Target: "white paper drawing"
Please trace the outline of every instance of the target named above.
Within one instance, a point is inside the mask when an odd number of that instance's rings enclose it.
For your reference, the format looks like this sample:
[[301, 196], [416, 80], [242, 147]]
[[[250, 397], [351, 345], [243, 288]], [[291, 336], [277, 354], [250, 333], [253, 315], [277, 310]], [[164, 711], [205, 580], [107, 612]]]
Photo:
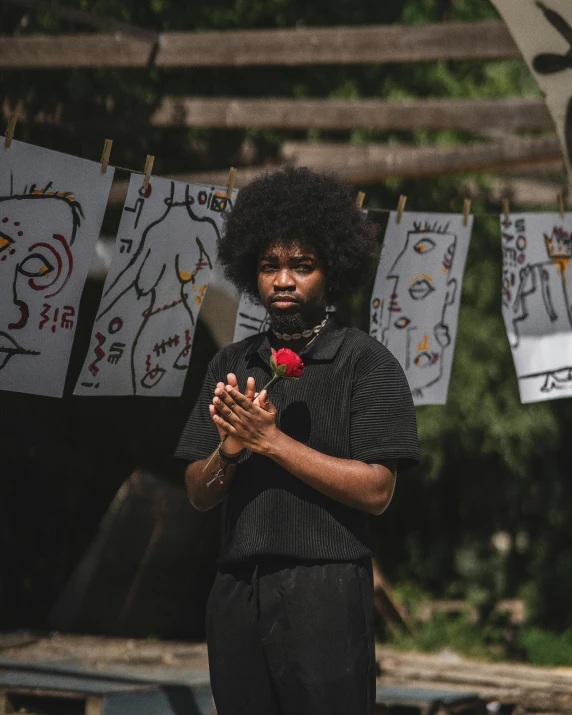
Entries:
[[269, 327], [270, 322], [268, 313], [265, 307], [260, 303], [256, 303], [246, 294], [242, 294], [238, 308], [234, 334], [233, 342], [237, 342], [255, 334], [265, 332]]
[[111, 166], [103, 175], [100, 164], [16, 141], [7, 149], [2, 138], [0, 142], [0, 389], [56, 397], [62, 396], [78, 315], [80, 299], [103, 219], [114, 172]]
[[400, 223], [396, 222], [397, 212], [391, 212], [388, 222], [370, 306], [370, 335], [385, 345], [399, 361], [405, 372], [416, 405], [446, 404], [456, 334], [463, 276], [472, 228], [472, 216], [468, 217], [467, 227], [462, 215], [412, 212], [403, 213]]
[[118, 232], [113, 261], [107, 277], [93, 330], [90, 348], [74, 394], [83, 395], [120, 395], [177, 396], [181, 394], [190, 359], [197, 318], [216, 256], [216, 243], [220, 233], [223, 212], [231, 208], [232, 200], [226, 199], [226, 189], [210, 186], [190, 184], [152, 177], [148, 189], [144, 190], [142, 176], [132, 175]]
[[521, 402], [526, 403], [572, 396], [572, 270], [570, 266], [572, 255], [572, 214], [566, 213], [563, 220], [558, 213], [501, 215], [503, 266], [502, 310], [518, 379]]
[[545, 98], [547, 106], [555, 123], [558, 136], [561, 142], [569, 176], [572, 182], [572, 2], [568, 0], [546, 0], [542, 2], [535, 0], [492, 0], [509, 29]]

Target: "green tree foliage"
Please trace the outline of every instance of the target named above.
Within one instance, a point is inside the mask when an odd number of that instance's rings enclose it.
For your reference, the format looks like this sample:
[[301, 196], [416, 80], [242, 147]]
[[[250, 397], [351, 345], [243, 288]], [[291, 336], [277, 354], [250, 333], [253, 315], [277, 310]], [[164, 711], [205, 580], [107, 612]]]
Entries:
[[[394, 502], [384, 517], [372, 523], [383, 567], [393, 580], [416, 582], [436, 595], [467, 596], [482, 602], [525, 592], [537, 624], [572, 627], [572, 539], [570, 460], [567, 451], [567, 429], [572, 423], [572, 406], [569, 400], [521, 406], [516, 381], [500, 310], [500, 243], [497, 217], [477, 217], [464, 282], [457, 343], [448, 405], [417, 410], [424, 463], [415, 472], [401, 476]], [[98, 160], [105, 135], [114, 138], [112, 163], [141, 169], [146, 153], [155, 154], [157, 174], [241, 165], [245, 141], [260, 162], [272, 160], [284, 139], [460, 145], [476, 139], [453, 132], [294, 132], [151, 128], [147, 119], [166, 95], [318, 97], [359, 98], [539, 96], [523, 61], [435, 62], [414, 65], [160, 69], [3, 70], [0, 75], [5, 103], [24, 100], [31, 109], [54, 112], [61, 101], [67, 104], [63, 125], [19, 125], [16, 138]], [[67, 394], [58, 409], [66, 431], [57, 444], [56, 467], [48, 472], [56, 491], [45, 486], [45, 453], [32, 444], [23, 448], [20, 439], [39, 440], [38, 433], [24, 429], [31, 410], [49, 415], [54, 400], [10, 395], [10, 425], [16, 440], [7, 446], [11, 478], [2, 482], [14, 505], [26, 492], [31, 499], [38, 489], [56, 516], [50, 521], [34, 511], [35, 522], [55, 531], [51, 547], [24, 540], [20, 580], [29, 599], [28, 619], [35, 603], [32, 591], [50, 573], [49, 586], [42, 591], [46, 602], [59, 590], [114, 491], [133, 466], [163, 466], [200, 377], [194, 370], [183, 402], [177, 405], [175, 421], [167, 416], [174, 401], [154, 402], [155, 410], [144, 410], [147, 423], [123, 411], [125, 422], [106, 430], [105, 416], [119, 400], [108, 400], [104, 407]], [[390, 3], [342, 0], [332, 3], [297, 0], [214, 0], [207, 4], [154, 0], [68, 0], [66, 5], [154, 30], [208, 30], [401, 23], [409, 24], [497, 18], [488, 0], [396, 0]], [[408, 209], [460, 210], [468, 178], [486, 188], [486, 177], [453, 177], [413, 181], [388, 181], [383, 185], [366, 187], [366, 207], [393, 208], [400, 192], [408, 195]], [[30, 11], [0, 3], [1, 32], [20, 35], [87, 31], [46, 13]], [[339, 308], [348, 321], [367, 329], [368, 290], [349, 299]], [[80, 536], [53, 571], [65, 524], [72, 523]], [[85, 464], [85, 451], [92, 456], [103, 431], [110, 441], [107, 451], [97, 452], [97, 469]], [[508, 533], [508, 549], [501, 554], [490, 539], [499, 531]], [[65, 415], [99, 415], [99, 419], [71, 424]], [[472, 203], [475, 212], [495, 211], [482, 197]], [[118, 212], [108, 211], [107, 231], [117, 227]], [[86, 337], [94, 308], [82, 315]], [[81, 525], [76, 512], [80, 507], [88, 515]], [[19, 503], [13, 508], [29, 527]], [[379, 213], [380, 227], [384, 228], [385, 214]]]

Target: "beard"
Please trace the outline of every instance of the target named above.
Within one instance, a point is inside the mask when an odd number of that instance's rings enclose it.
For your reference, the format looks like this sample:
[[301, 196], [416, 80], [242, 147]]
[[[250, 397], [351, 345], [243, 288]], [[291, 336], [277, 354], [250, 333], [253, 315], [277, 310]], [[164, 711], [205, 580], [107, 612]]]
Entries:
[[290, 313], [291, 314], [279, 313], [273, 313], [271, 308], [270, 311], [270, 323], [271, 329], [279, 333], [286, 333], [288, 334], [301, 333], [305, 330], [315, 327], [309, 323], [300, 312]]

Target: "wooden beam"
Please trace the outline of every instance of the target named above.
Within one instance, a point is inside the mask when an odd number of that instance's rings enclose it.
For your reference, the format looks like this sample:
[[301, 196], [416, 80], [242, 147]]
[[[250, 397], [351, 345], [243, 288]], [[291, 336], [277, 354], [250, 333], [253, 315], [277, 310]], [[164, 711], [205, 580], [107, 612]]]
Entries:
[[183, 33], [164, 33], [156, 61], [158, 66], [202, 66], [303, 65], [413, 62], [434, 60], [493, 59], [521, 56], [505, 25], [497, 20], [466, 23], [444, 23], [412, 26], [390, 25], [319, 28], [301, 28], [282, 30], [247, 30], [227, 32]]
[[[500, 21], [460, 22], [412, 26], [390, 25], [260, 30], [246, 30], [161, 33], [154, 63], [162, 67], [204, 67], [282, 66], [412, 62], [443, 60], [488, 60], [519, 57], [520, 53], [504, 24]], [[43, 35], [23, 37], [0, 37], [0, 69], [95, 67], [146, 67], [154, 44], [123, 35], [75, 35]]]
[[[370, 99], [348, 100], [322, 99], [292, 99], [270, 98], [260, 99], [181, 97], [166, 97], [148, 119], [151, 125], [157, 127], [261, 128], [270, 129], [306, 129], [339, 130], [368, 129], [409, 131], [449, 129], [484, 134], [497, 132], [510, 133], [525, 130], [542, 130], [553, 129], [553, 123], [544, 101], [540, 99], [502, 99], [480, 100], [418, 99], [391, 101]], [[48, 112], [37, 109], [32, 116], [23, 102], [5, 103], [2, 108], [5, 122], [13, 111], [18, 111], [20, 122], [31, 122], [41, 124], [76, 124], [88, 127], [92, 121], [100, 128], [105, 126], [105, 118], [98, 117], [90, 119], [92, 112], [88, 103], [74, 104], [62, 101]], [[108, 122], [112, 123], [116, 120], [111, 115]]]
[[447, 174], [504, 170], [510, 167], [549, 161], [562, 161], [562, 153], [558, 138], [513, 138], [472, 145], [425, 147], [396, 147], [383, 144], [343, 145], [328, 143], [312, 144], [297, 142], [288, 142], [283, 146], [282, 155], [286, 162], [296, 165], [304, 165], [322, 171], [332, 171], [348, 182], [361, 184], [378, 183], [390, 177], [417, 178]]
[[0, 35], [0, 69], [28, 69], [142, 67], [148, 66], [152, 56], [154, 43], [119, 34], [85, 34], [83, 35], [45, 35], [9, 38]]
[[326, 130], [375, 129], [410, 131], [448, 129], [480, 133], [554, 129], [553, 123], [544, 101], [540, 99], [512, 99], [466, 100], [433, 99], [390, 101], [367, 99], [354, 100], [312, 99], [297, 100], [274, 98], [259, 99], [170, 97], [164, 99], [150, 118], [150, 124], [159, 127], [183, 126], [282, 129], [303, 129], [314, 128]]
[[[334, 173], [349, 183], [368, 184], [381, 183], [390, 177], [403, 178], [420, 178], [445, 174], [490, 171], [502, 171], [517, 167], [521, 168], [538, 163], [551, 162], [557, 170], [562, 166], [562, 152], [557, 138], [512, 138], [505, 140], [488, 142], [476, 145], [447, 147], [398, 147], [378, 144], [350, 145], [321, 143], [315, 145], [297, 142], [288, 142], [283, 145], [280, 165], [239, 168], [235, 185], [240, 188], [258, 176], [281, 168], [286, 165], [307, 166], [316, 170]], [[228, 169], [169, 175], [176, 180], [224, 186], [228, 178]], [[127, 194], [128, 180], [114, 181], [109, 200], [110, 205], [119, 205], [123, 203]]]

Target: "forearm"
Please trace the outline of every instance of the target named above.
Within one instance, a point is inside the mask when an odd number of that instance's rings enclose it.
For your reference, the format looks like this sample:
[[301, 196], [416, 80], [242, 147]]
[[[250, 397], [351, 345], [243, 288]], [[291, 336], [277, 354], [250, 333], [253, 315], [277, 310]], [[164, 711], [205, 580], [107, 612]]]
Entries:
[[221, 480], [215, 479], [208, 487], [207, 485], [213, 478], [213, 472], [217, 472], [222, 466], [218, 456], [215, 456], [208, 468], [204, 472], [203, 470], [212, 455], [205, 459], [191, 463], [186, 467], [185, 478], [187, 493], [191, 503], [198, 511], [208, 511], [221, 502], [226, 496], [234, 478], [236, 470], [236, 465], [227, 465], [225, 476]]
[[289, 472], [313, 488], [327, 496], [346, 505], [373, 514], [381, 514], [389, 504], [394, 490], [396, 467], [394, 460], [383, 465], [369, 464], [359, 461], [328, 456], [304, 445], [281, 432], [277, 431], [276, 436], [267, 446], [263, 453]]

